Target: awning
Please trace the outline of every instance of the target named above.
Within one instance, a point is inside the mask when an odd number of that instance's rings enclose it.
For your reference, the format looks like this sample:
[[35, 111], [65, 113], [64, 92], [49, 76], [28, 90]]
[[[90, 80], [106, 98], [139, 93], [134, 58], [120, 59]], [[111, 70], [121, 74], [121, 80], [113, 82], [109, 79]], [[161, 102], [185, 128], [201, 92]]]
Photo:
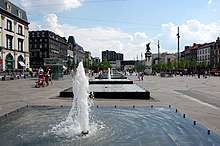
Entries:
[[18, 61], [20, 65], [24, 67], [25, 65], [22, 61]]

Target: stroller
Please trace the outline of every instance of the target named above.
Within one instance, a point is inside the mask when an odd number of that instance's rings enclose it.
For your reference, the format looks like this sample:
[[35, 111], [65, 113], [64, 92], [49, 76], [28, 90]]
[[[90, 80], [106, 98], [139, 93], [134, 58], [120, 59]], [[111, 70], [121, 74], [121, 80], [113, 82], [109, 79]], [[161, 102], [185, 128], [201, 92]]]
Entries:
[[38, 81], [35, 82], [35, 88], [40, 88], [40, 86], [44, 87], [45, 85], [45, 76], [43, 75], [41, 75], [38, 80]]

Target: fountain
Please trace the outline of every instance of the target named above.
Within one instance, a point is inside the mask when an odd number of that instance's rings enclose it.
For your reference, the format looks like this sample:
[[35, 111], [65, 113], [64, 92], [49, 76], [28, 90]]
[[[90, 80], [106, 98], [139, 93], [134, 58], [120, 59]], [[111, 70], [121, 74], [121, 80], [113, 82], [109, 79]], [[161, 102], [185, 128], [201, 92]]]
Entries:
[[109, 67], [108, 70], [108, 79], [111, 79], [111, 71]]
[[82, 61], [80, 62], [75, 75], [73, 78], [73, 91], [74, 95], [75, 95], [73, 100], [72, 107], [66, 120], [62, 122], [52, 129], [59, 134], [61, 133], [69, 136], [70, 133], [75, 130], [75, 132], [77, 128], [79, 132], [80, 130], [81, 132], [81, 134], [84, 135], [88, 134], [90, 129], [89, 121], [89, 117], [90, 107], [92, 105], [92, 101], [93, 100], [89, 99], [89, 85], [88, 78], [85, 74], [85, 72]]
[[182, 145], [220, 145], [220, 137], [193, 120], [187, 118], [175, 109], [170, 107], [138, 106], [95, 106], [91, 107], [92, 103], [88, 97], [89, 95], [88, 80], [85, 75], [82, 63], [80, 63], [73, 81], [73, 90], [75, 96], [71, 107], [58, 106], [27, 106], [0, 117], [0, 144], [13, 146], [17, 145], [27, 146], [31, 145], [40, 146], [80, 145], [78, 146], [103, 145]]

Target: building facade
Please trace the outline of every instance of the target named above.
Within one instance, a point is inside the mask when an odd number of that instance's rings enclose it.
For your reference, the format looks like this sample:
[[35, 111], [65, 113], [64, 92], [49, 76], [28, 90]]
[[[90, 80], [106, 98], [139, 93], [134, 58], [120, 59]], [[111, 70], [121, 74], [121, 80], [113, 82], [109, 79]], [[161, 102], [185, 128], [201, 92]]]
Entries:
[[65, 38], [58, 35], [53, 32], [47, 30], [44, 30], [40, 31], [30, 31], [29, 34], [29, 38], [30, 56], [30, 65], [32, 68], [36, 68], [43, 67], [44, 65], [44, 58], [60, 58], [63, 60], [64, 64], [67, 62], [67, 54], [68, 44], [66, 39]]
[[197, 53], [197, 62], [200, 64], [205, 61], [206, 63], [207, 61], [208, 66], [211, 66], [211, 60], [210, 62], [211, 57], [210, 59], [211, 49], [213, 48], [214, 42], [210, 42], [212, 43], [207, 43], [203, 44], [198, 48]]
[[213, 45], [212, 49], [211, 50], [211, 55], [210, 53], [211, 56], [211, 60], [210, 58], [212, 69], [220, 69], [220, 38], [218, 37], [216, 41]]
[[107, 50], [106, 51], [102, 51], [102, 62], [105, 58], [109, 61], [114, 61], [119, 60], [123, 60], [124, 58], [122, 53], [116, 53], [115, 51], [111, 51]]
[[76, 65], [81, 61], [84, 61], [85, 59], [85, 57], [86, 55], [84, 50], [83, 47], [76, 43], [75, 38], [73, 36], [69, 36], [68, 39], [68, 49], [72, 51], [73, 53], [73, 59]]
[[23, 70], [27, 68], [29, 68], [30, 61], [29, 60], [29, 52], [28, 33], [29, 27], [28, 29], [29, 21], [28, 23], [26, 12], [12, 3], [7, 0], [1, 0], [0, 3], [0, 71], [12, 71], [16, 69]]

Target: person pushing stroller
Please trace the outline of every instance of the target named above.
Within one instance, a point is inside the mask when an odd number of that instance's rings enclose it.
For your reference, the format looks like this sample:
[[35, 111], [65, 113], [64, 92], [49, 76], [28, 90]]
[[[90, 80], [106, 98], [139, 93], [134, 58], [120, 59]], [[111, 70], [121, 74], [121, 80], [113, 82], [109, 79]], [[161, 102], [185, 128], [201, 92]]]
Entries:
[[35, 87], [38, 88], [36, 87], [40, 88], [40, 86], [44, 87], [45, 85], [45, 79], [44, 70], [40, 67], [38, 71], [38, 78], [39, 76], [38, 81], [35, 82]]

